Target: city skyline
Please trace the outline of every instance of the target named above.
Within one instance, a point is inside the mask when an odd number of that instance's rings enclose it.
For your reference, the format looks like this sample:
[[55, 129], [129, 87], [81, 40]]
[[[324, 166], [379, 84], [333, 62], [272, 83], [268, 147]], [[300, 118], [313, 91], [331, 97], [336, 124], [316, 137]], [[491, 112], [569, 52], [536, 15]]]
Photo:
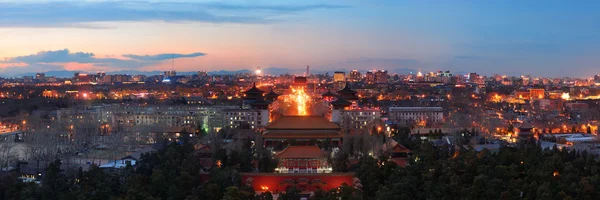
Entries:
[[401, 69], [420, 69], [424, 71], [450, 70], [456, 72], [475, 72], [486, 75], [526, 75], [557, 77], [571, 76], [589, 78], [598, 72], [599, 58], [593, 56], [599, 52], [600, 14], [596, 13], [599, 3], [573, 4], [556, 1], [549, 1], [542, 3], [513, 1], [468, 3], [459, 1], [436, 3], [413, 1], [376, 1], [367, 3], [356, 1], [265, 1], [248, 3], [244, 1], [153, 1], [148, 3], [136, 1], [87, 1], [83, 2], [65, 1], [1, 1], [0, 12], [3, 19], [0, 23], [0, 77], [13, 76], [38, 72], [68, 70], [91, 72], [128, 70], [147, 71], [172, 70], [174, 57], [176, 71], [252, 70], [256, 67], [301, 70], [308, 64], [315, 69], [332, 71], [342, 69], [386, 69], [390, 71]]

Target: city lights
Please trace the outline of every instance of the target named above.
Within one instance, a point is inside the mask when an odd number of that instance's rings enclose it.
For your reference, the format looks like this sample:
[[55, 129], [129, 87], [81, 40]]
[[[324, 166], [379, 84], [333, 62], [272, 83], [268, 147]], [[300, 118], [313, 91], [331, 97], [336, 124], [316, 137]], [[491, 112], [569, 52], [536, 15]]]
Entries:
[[297, 110], [297, 115], [301, 116], [305, 116], [309, 115], [308, 108], [308, 104], [311, 98], [305, 92], [304, 87], [300, 87], [298, 88], [292, 88], [291, 100], [293, 101], [296, 106]]

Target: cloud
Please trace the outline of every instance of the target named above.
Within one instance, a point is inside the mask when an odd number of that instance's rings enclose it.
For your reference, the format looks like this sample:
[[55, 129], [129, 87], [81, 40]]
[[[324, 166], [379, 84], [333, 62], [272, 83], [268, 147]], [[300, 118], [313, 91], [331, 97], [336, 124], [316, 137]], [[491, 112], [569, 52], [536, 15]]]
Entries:
[[185, 54], [168, 54], [148, 55], [138, 55], [128, 54], [122, 55], [125, 57], [137, 60], [150, 61], [155, 61], [166, 60], [176, 58], [185, 58], [194, 57], [205, 56], [206, 54], [198, 52], [199, 53]]
[[[138, 21], [198, 22], [221, 23], [267, 23], [273, 21], [272, 19], [282, 15], [319, 9], [332, 9], [343, 8], [343, 6], [319, 4], [311, 5], [244, 5], [198, 2], [193, 1], [185, 2], [152, 2], [130, 1], [67, 1], [44, 2], [40, 1], [30, 2], [0, 2], [0, 27], [63, 27], [86, 28], [105, 28], [87, 24], [93, 22]], [[270, 12], [259, 12], [261, 11], [272, 11]]]
[[74, 62], [89, 63], [95, 61], [94, 54], [92, 53], [79, 52], [71, 53], [67, 48], [62, 50], [50, 51], [42, 51], [35, 54], [28, 55], [24, 56], [20, 56], [9, 59], [8, 62], [14, 62], [35, 63], [55, 63]]
[[[63, 50], [47, 51], [41, 51], [35, 54], [14, 57], [8, 59], [2, 63], [15, 64], [13, 65], [23, 64], [27, 66], [19, 66], [19, 67], [33, 71], [43, 71], [45, 68], [35, 68], [38, 66], [58, 66], [57, 64], [73, 63], [86, 64], [90, 64], [96, 67], [101, 67], [106, 69], [109, 71], [123, 69], [135, 69], [146, 66], [156, 65], [165, 60], [173, 58], [186, 58], [204, 56], [205, 54], [200, 52], [188, 54], [168, 54], [146, 55], [139, 55], [129, 54], [123, 55], [126, 59], [108, 57], [106, 58], [97, 58], [94, 53], [84, 52], [72, 52], [68, 49], [61, 49]], [[10, 67], [5, 67], [3, 71], [9, 71], [14, 69], [18, 66], [14, 66]], [[50, 68], [54, 70], [56, 68]]]

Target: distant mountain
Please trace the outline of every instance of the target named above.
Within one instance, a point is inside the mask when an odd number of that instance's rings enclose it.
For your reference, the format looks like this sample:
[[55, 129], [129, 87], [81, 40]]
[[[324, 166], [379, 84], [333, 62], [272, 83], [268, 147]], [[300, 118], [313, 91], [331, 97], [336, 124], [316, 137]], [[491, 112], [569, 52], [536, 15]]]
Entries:
[[[94, 74], [97, 72], [86, 72], [74, 70], [60, 70], [56, 71], [52, 71], [42, 72], [47, 76], [53, 76], [59, 78], [67, 78], [72, 77], [76, 73], [85, 73]], [[163, 71], [149, 71], [127, 70], [123, 70], [119, 71], [114, 71], [106, 72], [106, 74], [113, 75], [117, 74], [140, 75], [144, 75], [148, 76], [159, 75], [163, 74]], [[253, 71], [247, 70], [236, 70], [232, 71], [226, 70], [221, 70], [217, 71], [212, 71], [207, 73], [210, 75], [226, 75], [240, 73], [250, 73]], [[197, 71], [178, 71], [177, 74], [180, 75], [192, 75], [197, 74]], [[19, 74], [15, 77], [31, 76], [35, 76], [37, 72], [31, 72], [29, 73]]]
[[[80, 71], [61, 70], [57, 70], [59, 71], [54, 71], [42, 72], [47, 76], [54, 76], [60, 78], [71, 77], [76, 73]], [[28, 72], [30, 73], [26, 73], [17, 75], [17, 77], [30, 76], [35, 76], [37, 72]]]
[[[262, 70], [264, 74], [277, 75], [287, 74], [298, 75], [304, 75], [306, 68], [298, 68], [292, 69], [284, 68], [272, 67], [270, 68], [266, 68]], [[159, 75], [163, 73], [163, 71], [149, 71], [127, 70], [123, 70], [119, 71], [114, 71], [106, 72], [106, 74], [113, 75], [117, 74], [140, 75], [144, 75], [148, 76]], [[86, 72], [74, 70], [60, 70], [56, 71], [52, 71], [44, 72], [46, 76], [52, 76], [60, 78], [66, 78], [73, 77], [74, 73], [85, 73], [94, 74], [97, 72]], [[225, 70], [211, 71], [206, 74], [213, 75], [228, 75], [244, 73], [253, 73], [254, 71], [245, 69], [243, 70]], [[310, 71], [311, 74], [323, 74], [327, 73], [332, 74], [336, 71], [342, 71], [348, 73], [352, 70], [348, 69], [317, 69], [311, 68]], [[418, 70], [407, 68], [388, 69], [389, 74], [409, 74], [411, 73], [416, 74]], [[178, 71], [177, 74], [180, 75], [192, 75], [197, 74], [197, 71]], [[17, 75], [17, 77], [28, 76], [34, 76], [37, 74], [35, 72], [26, 73]], [[362, 70], [361, 68], [360, 72], [364, 74], [368, 70]]]
[[[218, 71], [213, 71], [207, 72], [207, 74], [212, 75], [227, 75], [243, 73], [252, 73], [252, 71], [250, 70], [236, 70], [232, 71], [226, 70], [220, 70]], [[195, 73], [197, 73], [196, 71]]]

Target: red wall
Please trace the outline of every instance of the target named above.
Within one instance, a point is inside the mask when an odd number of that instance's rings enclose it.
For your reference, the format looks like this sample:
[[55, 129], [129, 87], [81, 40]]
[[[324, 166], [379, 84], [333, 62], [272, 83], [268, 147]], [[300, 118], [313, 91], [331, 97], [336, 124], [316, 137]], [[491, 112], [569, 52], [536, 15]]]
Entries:
[[[354, 173], [333, 173], [311, 174], [297, 174], [275, 173], [242, 173], [242, 184], [246, 184], [246, 179], [247, 181], [249, 177], [253, 178], [252, 185], [255, 191], [266, 191], [261, 188], [268, 187], [268, 191], [275, 192], [285, 191], [287, 185], [279, 185], [283, 180], [288, 179], [297, 180], [301, 178], [306, 178], [310, 181], [314, 179], [320, 179], [326, 183], [326, 185], [319, 186], [323, 189], [327, 190], [338, 187], [344, 183], [350, 186], [353, 186]], [[311, 185], [310, 182], [304, 187], [308, 191], [312, 191], [316, 190], [316, 187]]]

